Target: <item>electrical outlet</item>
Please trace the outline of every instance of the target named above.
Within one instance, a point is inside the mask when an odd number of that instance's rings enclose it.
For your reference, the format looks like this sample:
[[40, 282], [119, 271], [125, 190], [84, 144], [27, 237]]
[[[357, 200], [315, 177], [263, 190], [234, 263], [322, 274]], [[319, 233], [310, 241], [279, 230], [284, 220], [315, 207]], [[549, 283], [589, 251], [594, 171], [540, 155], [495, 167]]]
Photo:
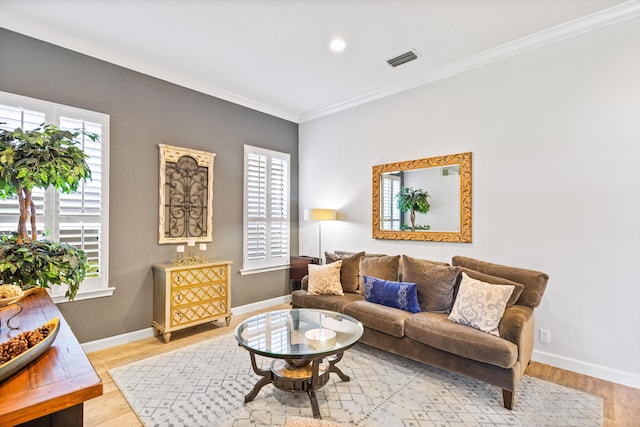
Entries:
[[539, 340], [541, 343], [548, 344], [550, 343], [550, 332], [549, 330], [540, 328], [539, 333]]

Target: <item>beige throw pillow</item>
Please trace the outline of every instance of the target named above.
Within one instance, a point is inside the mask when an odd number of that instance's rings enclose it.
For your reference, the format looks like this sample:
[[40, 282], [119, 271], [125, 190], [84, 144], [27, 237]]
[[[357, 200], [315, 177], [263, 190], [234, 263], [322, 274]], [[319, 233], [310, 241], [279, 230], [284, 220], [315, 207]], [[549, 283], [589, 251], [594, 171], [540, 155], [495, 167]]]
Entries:
[[340, 273], [342, 262], [340, 259], [338, 261], [325, 265], [308, 264], [309, 271], [308, 294], [313, 295], [343, 295], [343, 291], [340, 279]]
[[497, 285], [484, 282], [471, 278], [463, 271], [462, 278], [454, 305], [448, 318], [453, 321], [465, 325], [470, 326], [479, 330], [499, 337], [498, 326], [503, 315], [507, 303], [514, 289], [514, 286], [508, 285]]
[[463, 267], [457, 267], [463, 272], [464, 272], [471, 278], [479, 280], [483, 282], [489, 283], [497, 285], [510, 285], [514, 286], [514, 290], [508, 301], [506, 306], [507, 308], [515, 304], [518, 300], [524, 289], [524, 285], [520, 283], [514, 282], [510, 280], [498, 277], [483, 273]]

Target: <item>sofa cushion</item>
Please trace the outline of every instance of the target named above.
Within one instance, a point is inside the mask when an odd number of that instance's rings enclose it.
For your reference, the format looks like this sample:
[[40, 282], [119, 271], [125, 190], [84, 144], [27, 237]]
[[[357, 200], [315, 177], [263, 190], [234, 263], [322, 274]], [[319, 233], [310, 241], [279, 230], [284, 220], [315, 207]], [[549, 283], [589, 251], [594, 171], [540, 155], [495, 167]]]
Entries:
[[422, 311], [418, 302], [416, 288], [416, 284], [412, 283], [389, 281], [367, 276], [364, 276], [365, 296], [366, 301], [404, 310], [414, 313]]
[[365, 252], [361, 252], [352, 254], [341, 254], [325, 252], [326, 263], [329, 264], [341, 260], [342, 264], [340, 270], [340, 281], [344, 292], [357, 292], [360, 283], [359, 278], [360, 261], [365, 254]]
[[396, 255], [397, 256], [391, 256], [363, 257], [360, 262], [360, 292], [362, 293], [364, 289], [363, 276], [365, 275], [385, 280], [397, 281], [398, 279], [400, 256]]
[[413, 314], [405, 320], [404, 325], [405, 336], [414, 340], [447, 352], [481, 362], [487, 363], [507, 369], [512, 367], [516, 362], [518, 354], [518, 347], [512, 342], [448, 320], [447, 315], [442, 313], [423, 312]]
[[423, 260], [403, 255], [403, 281], [416, 283], [419, 303], [422, 311], [426, 311], [442, 313], [449, 313], [453, 304], [456, 287], [459, 280], [459, 268], [446, 265], [447, 264]]
[[512, 285], [499, 285], [491, 284], [475, 279], [469, 277], [466, 273], [462, 273], [462, 278], [455, 302], [448, 318], [455, 322], [472, 327], [484, 332], [497, 336], [499, 336], [498, 327], [508, 301], [514, 289]]
[[507, 307], [514, 305], [518, 300], [520, 296], [524, 289], [524, 285], [507, 279], [483, 273], [463, 267], [458, 267], [461, 271], [466, 273], [469, 277], [485, 282], [498, 285], [510, 285], [514, 287], [514, 290], [507, 303]]
[[376, 330], [395, 337], [404, 337], [404, 321], [413, 314], [406, 311], [362, 300], [350, 303], [344, 307], [344, 313], [353, 317], [360, 321], [365, 327]]
[[547, 274], [537, 271], [526, 269], [485, 262], [471, 258], [459, 256], [454, 256], [452, 260], [453, 265], [464, 267], [494, 276], [505, 278], [524, 285], [524, 289], [517, 302], [517, 304], [528, 306], [534, 308], [539, 306], [549, 278]]
[[311, 295], [305, 290], [295, 290], [291, 295], [293, 306], [297, 307], [329, 310], [342, 313], [345, 306], [355, 301], [365, 300], [362, 295], [355, 293], [346, 293], [342, 296], [334, 295]]
[[327, 265], [321, 265], [309, 264], [308, 267], [309, 274], [308, 289], [308, 293], [312, 295], [343, 295], [343, 292], [340, 280], [340, 272], [342, 261], [338, 261]]

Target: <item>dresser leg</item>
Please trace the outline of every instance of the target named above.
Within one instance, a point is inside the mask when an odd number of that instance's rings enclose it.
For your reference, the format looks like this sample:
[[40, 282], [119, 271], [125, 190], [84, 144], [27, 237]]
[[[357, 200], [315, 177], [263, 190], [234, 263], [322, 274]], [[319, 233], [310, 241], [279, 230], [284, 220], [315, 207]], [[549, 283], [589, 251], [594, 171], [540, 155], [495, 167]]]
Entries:
[[171, 335], [171, 333], [170, 332], [166, 332], [162, 334], [163, 338], [165, 343], [169, 343]]
[[231, 316], [226, 316], [228, 317], [225, 317], [226, 326], [229, 326], [231, 321]]

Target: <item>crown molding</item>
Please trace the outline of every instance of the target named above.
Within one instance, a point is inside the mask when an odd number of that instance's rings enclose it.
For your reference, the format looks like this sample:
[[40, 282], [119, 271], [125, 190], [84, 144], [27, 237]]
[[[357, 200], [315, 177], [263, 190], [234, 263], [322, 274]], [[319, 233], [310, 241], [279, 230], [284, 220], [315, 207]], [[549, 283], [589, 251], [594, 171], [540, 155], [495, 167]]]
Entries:
[[448, 64], [444, 66], [418, 75], [412, 78], [365, 93], [325, 107], [301, 114], [299, 123], [312, 120], [406, 91], [489, 64], [594, 30], [632, 18], [640, 16], [640, 1], [632, 0], [610, 8], [552, 27]]
[[403, 81], [380, 88], [324, 107], [300, 114], [280, 109], [260, 101], [248, 98], [149, 63], [145, 63], [116, 51], [93, 45], [84, 40], [62, 34], [47, 27], [35, 24], [27, 19], [6, 11], [0, 14], [0, 27], [26, 35], [67, 49], [172, 83], [260, 112], [295, 123], [301, 123], [319, 118], [412, 89], [526, 52], [591, 31], [635, 17], [640, 16], [640, 0], [631, 0], [610, 8], [573, 20], [462, 59]]

